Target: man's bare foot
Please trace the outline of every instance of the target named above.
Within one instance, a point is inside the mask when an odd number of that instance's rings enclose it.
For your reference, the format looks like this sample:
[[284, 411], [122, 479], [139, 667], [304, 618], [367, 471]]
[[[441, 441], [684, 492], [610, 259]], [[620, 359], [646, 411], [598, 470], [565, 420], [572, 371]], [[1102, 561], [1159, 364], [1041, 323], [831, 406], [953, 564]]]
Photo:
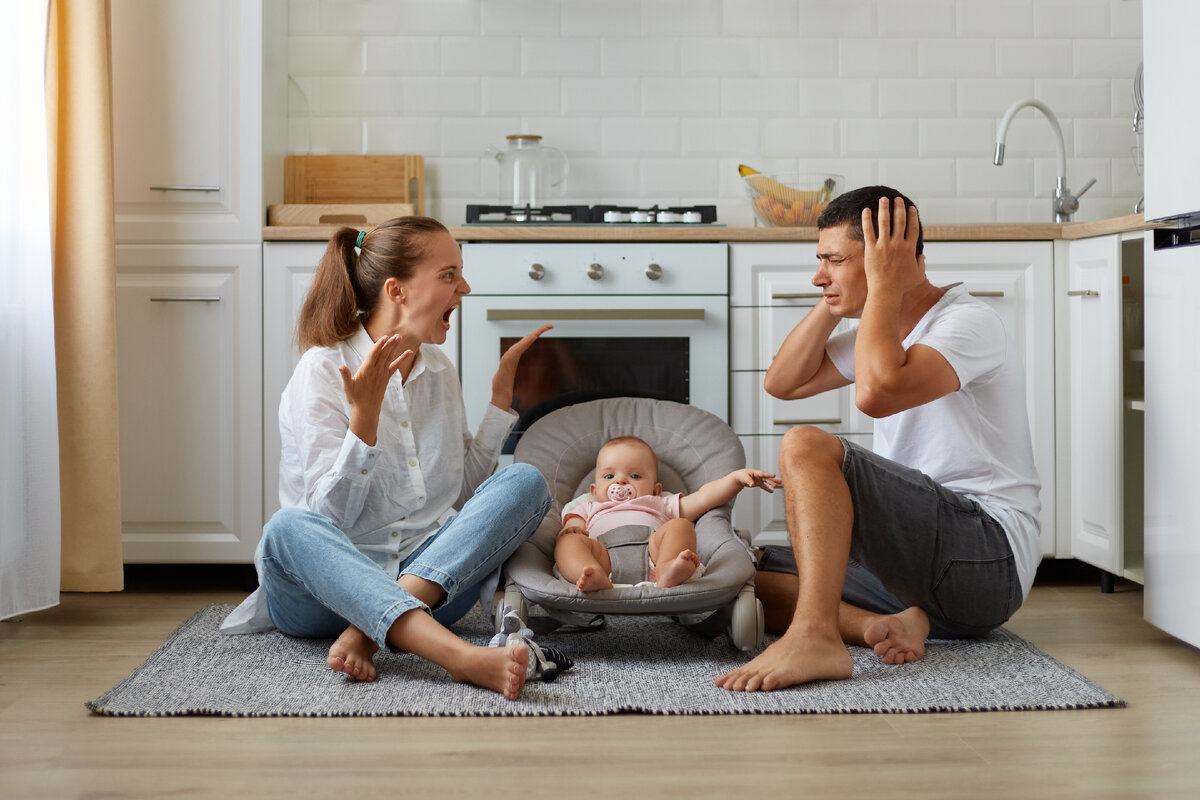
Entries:
[[789, 629], [784, 635], [751, 661], [715, 679], [715, 683], [718, 687], [733, 691], [769, 691], [817, 680], [838, 680], [850, 678], [853, 671], [853, 660], [839, 637], [818, 637], [796, 629]]
[[376, 673], [372, 658], [380, 646], [355, 627], [350, 625], [330, 648], [327, 658], [327, 665], [335, 671], [344, 673], [361, 681], [375, 681]]
[[655, 585], [661, 588], [667, 588], [679, 585], [687, 581], [700, 565], [700, 558], [694, 551], [685, 549], [678, 556], [663, 567], [657, 569], [657, 579]]
[[507, 647], [472, 647], [466, 657], [455, 662], [456, 666], [449, 670], [454, 681], [469, 683], [501, 693], [507, 700], [516, 700], [520, 695], [525, 683], [530, 654], [525, 644], [515, 644]]
[[585, 566], [580, 577], [575, 584], [578, 591], [587, 592], [614, 588], [611, 580], [598, 568], [594, 566]]
[[882, 617], [870, 623], [864, 630], [863, 639], [886, 664], [900, 664], [909, 663], [923, 658], [925, 654], [925, 641], [929, 636], [930, 626], [927, 614], [920, 607], [913, 606], [897, 614]]

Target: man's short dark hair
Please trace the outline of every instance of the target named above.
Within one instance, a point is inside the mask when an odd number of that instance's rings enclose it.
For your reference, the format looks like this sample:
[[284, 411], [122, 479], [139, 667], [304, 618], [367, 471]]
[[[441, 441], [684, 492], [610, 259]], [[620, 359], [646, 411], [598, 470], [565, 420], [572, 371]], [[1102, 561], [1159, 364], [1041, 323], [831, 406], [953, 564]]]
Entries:
[[[851, 238], [858, 241], [864, 241], [861, 215], [864, 208], [870, 208], [872, 212], [872, 225], [878, 237], [878, 207], [881, 199], [900, 197], [907, 207], [916, 207], [914, 203], [906, 196], [894, 189], [886, 186], [877, 185], [858, 188], [838, 196], [831, 201], [820, 214], [817, 223], [818, 229], [832, 228], [844, 224], [848, 224]], [[921, 255], [923, 251], [923, 226], [918, 219], [918, 234], [916, 248], [916, 255]]]

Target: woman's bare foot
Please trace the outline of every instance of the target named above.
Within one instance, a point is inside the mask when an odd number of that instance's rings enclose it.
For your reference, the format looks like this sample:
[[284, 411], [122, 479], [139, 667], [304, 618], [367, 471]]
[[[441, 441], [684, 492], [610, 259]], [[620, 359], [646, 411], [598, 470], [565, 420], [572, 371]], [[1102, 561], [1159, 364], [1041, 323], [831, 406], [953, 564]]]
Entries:
[[614, 588], [611, 580], [598, 568], [594, 566], [584, 566], [581, 576], [575, 584], [578, 591], [587, 592]]
[[733, 691], [769, 691], [816, 680], [838, 680], [850, 678], [853, 671], [853, 660], [839, 637], [814, 636], [797, 629], [789, 629], [784, 635], [751, 661], [715, 679], [715, 683], [718, 687]]
[[525, 644], [515, 644], [507, 647], [472, 647], [465, 657], [455, 662], [455, 667], [449, 670], [453, 679], [458, 682], [471, 683], [477, 686], [499, 692], [507, 699], [514, 700], [520, 696], [525, 683], [530, 654]]
[[661, 588], [667, 588], [679, 585], [687, 581], [700, 565], [700, 558], [694, 551], [685, 549], [678, 556], [663, 567], [657, 569], [657, 579], [655, 585]]
[[913, 606], [897, 614], [879, 618], [869, 624], [864, 630], [863, 637], [866, 644], [872, 648], [885, 664], [900, 664], [909, 663], [923, 658], [925, 654], [925, 641], [929, 636], [930, 626], [927, 614], [920, 607]]
[[349, 626], [330, 648], [327, 658], [327, 665], [335, 671], [344, 673], [361, 681], [375, 681], [376, 671], [372, 659], [380, 646], [354, 626]]

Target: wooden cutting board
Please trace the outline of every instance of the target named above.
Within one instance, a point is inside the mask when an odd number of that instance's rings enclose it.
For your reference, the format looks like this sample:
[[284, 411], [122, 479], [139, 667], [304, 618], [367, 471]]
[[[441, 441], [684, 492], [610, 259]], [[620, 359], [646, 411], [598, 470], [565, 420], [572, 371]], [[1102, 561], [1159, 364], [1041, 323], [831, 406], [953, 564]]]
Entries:
[[341, 225], [361, 227], [376, 225], [394, 218], [413, 215], [415, 208], [412, 203], [358, 204], [279, 204], [269, 205], [267, 209], [267, 224], [274, 227], [281, 226]]
[[304, 156], [294, 155], [285, 158], [285, 204], [373, 204], [412, 203], [420, 215], [425, 214], [423, 157], [418, 155], [340, 155]]

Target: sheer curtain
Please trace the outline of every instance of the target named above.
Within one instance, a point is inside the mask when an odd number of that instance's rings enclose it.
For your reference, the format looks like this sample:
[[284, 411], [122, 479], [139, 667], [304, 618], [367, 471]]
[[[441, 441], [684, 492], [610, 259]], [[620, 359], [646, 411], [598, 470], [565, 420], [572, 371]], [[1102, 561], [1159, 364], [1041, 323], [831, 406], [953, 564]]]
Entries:
[[60, 503], [49, 192], [44, 82], [48, 3], [44, 0], [5, 4], [0, 9], [0, 96], [0, 107], [11, 114], [0, 127], [0, 244], [0, 446], [0, 619], [57, 604], [60, 579]]

